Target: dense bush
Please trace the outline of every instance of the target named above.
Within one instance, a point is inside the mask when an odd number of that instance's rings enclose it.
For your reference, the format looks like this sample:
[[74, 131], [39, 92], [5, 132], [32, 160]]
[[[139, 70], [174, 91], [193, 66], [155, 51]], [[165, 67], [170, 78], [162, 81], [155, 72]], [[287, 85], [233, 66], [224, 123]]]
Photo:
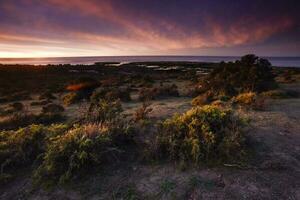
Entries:
[[19, 129], [15, 131], [4, 131], [0, 132], [0, 153], [1, 173], [4, 173], [7, 168], [11, 167], [24, 166], [33, 163], [41, 153], [45, 151], [46, 146], [45, 148], [46, 140], [52, 136], [60, 134], [66, 130], [68, 126], [62, 125], [53, 125], [49, 127], [46, 127], [42, 125], [31, 125], [27, 127]]
[[158, 95], [157, 88], [141, 88], [143, 89], [139, 90], [138, 96], [139, 100], [144, 101], [155, 100], [153, 99], [157, 98]]
[[267, 106], [267, 104], [265, 96], [256, 94], [257, 93], [251, 92], [244, 92], [246, 93], [242, 93], [234, 97], [233, 97], [231, 101], [233, 105], [238, 105], [243, 107], [244, 108], [248, 109], [261, 110], [265, 110]]
[[158, 94], [160, 97], [171, 96], [178, 97], [179, 95], [178, 89], [177, 85], [173, 84], [171, 85], [163, 86], [159, 88], [158, 89]]
[[138, 75], [133, 75], [129, 81], [132, 85], [132, 86], [145, 87], [152, 87], [154, 83], [155, 82], [153, 78], [147, 75], [146, 76]]
[[252, 92], [245, 92], [247, 93], [242, 93], [233, 98], [233, 102], [243, 106], [251, 106], [255, 104], [257, 97], [256, 93]]
[[119, 123], [104, 122], [99, 124], [87, 124], [79, 126], [76, 126], [65, 134], [52, 138], [48, 145], [45, 153], [43, 157], [43, 161], [35, 173], [35, 181], [50, 184], [59, 182], [60, 183], [64, 183], [79, 176], [95, 167], [100, 167], [106, 163], [115, 159], [120, 155], [132, 140], [132, 133], [130, 128], [127, 124]]
[[243, 156], [244, 140], [244, 135], [242, 129], [242, 120], [235, 116], [231, 110], [221, 110], [220, 108], [213, 106], [206, 106], [202, 107], [195, 107], [182, 115], [176, 115], [172, 118], [164, 121], [159, 129], [156, 144], [156, 154], [162, 156], [166, 156], [172, 159], [186, 162], [187, 160], [197, 164], [201, 162], [222, 161], [233, 159], [238, 159]]
[[174, 84], [170, 85], [158, 87], [150, 88], [142, 88], [139, 92], [139, 100], [144, 101], [153, 100], [157, 98], [161, 98], [164, 97], [173, 96], [177, 97], [179, 96], [178, 87]]
[[100, 99], [100, 98], [105, 99], [111, 101], [119, 99], [124, 102], [127, 102], [131, 100], [130, 93], [130, 89], [128, 88], [103, 88], [97, 91], [94, 91], [94, 92], [91, 97], [91, 101], [96, 101]]
[[110, 101], [103, 99], [98, 99], [100, 100], [95, 100], [91, 102], [89, 107], [88, 110], [86, 118], [87, 122], [98, 123], [102, 123], [106, 121], [113, 121], [118, 120], [122, 111], [122, 106], [119, 100], [114, 101]]
[[63, 98], [65, 105], [69, 105], [77, 102], [83, 99], [89, 100], [95, 89], [100, 86], [100, 83], [96, 80], [92, 78], [88, 77], [82, 77], [74, 81], [66, 87], [66, 90], [70, 92]]
[[276, 88], [277, 86], [273, 76], [272, 71], [271, 64], [265, 59], [259, 58], [254, 55], [247, 55], [240, 58], [242, 59], [233, 63], [220, 63], [220, 65], [213, 70], [210, 74], [205, 80], [201, 82], [201, 89], [203, 93], [208, 91], [214, 94], [215, 97], [222, 96], [232, 96], [236, 95], [240, 93], [252, 91], [255, 92], [260, 92]]
[[208, 92], [201, 95], [196, 96], [198, 97], [193, 98], [193, 99], [191, 103], [194, 106], [199, 106], [208, 104], [212, 102], [213, 98], [213, 94], [212, 94]]

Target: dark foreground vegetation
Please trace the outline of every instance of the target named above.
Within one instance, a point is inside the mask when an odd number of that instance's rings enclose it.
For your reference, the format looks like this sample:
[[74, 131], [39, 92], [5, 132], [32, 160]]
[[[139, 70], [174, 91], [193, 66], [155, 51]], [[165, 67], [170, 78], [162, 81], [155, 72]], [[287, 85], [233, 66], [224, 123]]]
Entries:
[[[280, 89], [279, 84], [296, 82], [300, 70], [290, 69], [272, 68], [268, 61], [252, 55], [246, 55], [236, 62], [215, 64], [201, 63], [135, 63], [125, 64], [118, 67], [110, 66], [110, 63], [98, 63], [88, 66], [73, 66], [69, 65], [51, 66], [12, 66], [0, 65], [0, 104], [0, 130], [0, 184], [4, 187], [20, 177], [20, 174], [28, 174], [34, 188], [54, 188], [58, 186], [73, 184], [89, 178], [93, 174], [101, 174], [109, 168], [118, 171], [132, 165], [174, 165], [180, 170], [190, 170], [214, 167], [231, 166], [239, 168], [253, 165], [259, 153], [251, 138], [250, 123], [247, 117], [243, 116], [239, 111], [266, 110], [268, 106], [268, 99], [298, 98], [298, 91]], [[152, 102], [163, 102], [181, 98], [188, 98], [192, 106], [171, 116], [150, 116], [154, 110]], [[112, 195], [117, 199], [139, 199], [132, 188]], [[166, 181], [161, 184], [161, 190], [165, 192], [175, 187], [174, 183]], [[128, 106], [141, 104], [131, 113], [127, 113]], [[197, 179], [192, 182], [197, 186]]]

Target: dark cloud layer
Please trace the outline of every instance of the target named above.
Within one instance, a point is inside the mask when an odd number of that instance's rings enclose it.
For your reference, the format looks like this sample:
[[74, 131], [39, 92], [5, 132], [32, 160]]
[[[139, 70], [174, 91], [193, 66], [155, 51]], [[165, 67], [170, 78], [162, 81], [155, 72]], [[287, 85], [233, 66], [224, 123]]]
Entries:
[[300, 16], [299, 12], [300, 6], [300, 1], [296, 0], [213, 0], [187, 0], [183, 1], [173, 0], [76, 0], [69, 1], [52, 0], [0, 0], [0, 57], [29, 56], [61, 56], [114, 55], [179, 54], [202, 55], [239, 55], [245, 52], [267, 55], [300, 56]]

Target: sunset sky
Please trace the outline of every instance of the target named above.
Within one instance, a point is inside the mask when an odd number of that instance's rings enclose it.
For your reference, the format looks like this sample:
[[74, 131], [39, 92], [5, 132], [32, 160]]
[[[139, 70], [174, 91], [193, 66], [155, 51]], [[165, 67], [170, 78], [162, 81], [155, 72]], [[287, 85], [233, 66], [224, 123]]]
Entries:
[[232, 55], [236, 56], [248, 53], [253, 53], [263, 56], [300, 56], [300, 0], [294, 0], [68, 0], [0, 0], [0, 57], [36, 57], [69, 56], [105, 56], [128, 55], [220, 55], [227, 56]]

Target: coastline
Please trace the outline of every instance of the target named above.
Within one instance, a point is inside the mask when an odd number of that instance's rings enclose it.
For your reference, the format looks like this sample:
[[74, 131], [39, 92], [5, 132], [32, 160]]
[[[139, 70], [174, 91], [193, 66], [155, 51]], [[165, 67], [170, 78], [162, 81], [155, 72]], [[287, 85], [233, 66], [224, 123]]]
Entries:
[[[144, 62], [185, 62], [214, 63], [218, 63], [222, 61], [228, 62], [237, 60], [241, 57], [235, 56], [93, 56], [91, 57], [66, 57], [32, 58], [0, 58], [0, 64], [4, 64], [37, 65], [58, 65], [62, 64], [79, 65], [92, 65], [98, 62], [114, 62], [121, 63]], [[267, 59], [271, 62], [272, 66], [281, 67], [300, 67], [300, 57], [262, 57]]]

